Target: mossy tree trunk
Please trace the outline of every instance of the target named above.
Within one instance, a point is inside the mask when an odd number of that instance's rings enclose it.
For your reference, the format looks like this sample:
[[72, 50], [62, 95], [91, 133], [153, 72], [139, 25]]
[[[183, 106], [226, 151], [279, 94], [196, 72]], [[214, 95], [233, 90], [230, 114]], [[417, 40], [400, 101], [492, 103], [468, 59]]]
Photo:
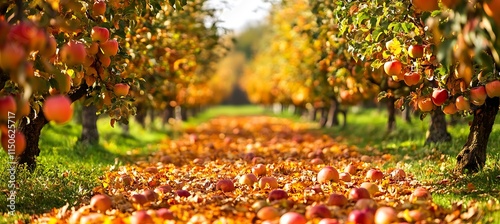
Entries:
[[455, 169], [456, 172], [461, 173], [468, 171], [472, 173], [478, 172], [485, 166], [486, 160], [486, 151], [489, 137], [491, 133], [494, 122], [499, 109], [499, 97], [487, 98], [485, 104], [484, 104], [474, 111], [474, 117], [470, 128], [470, 132], [467, 141], [460, 152], [457, 157], [457, 163]]

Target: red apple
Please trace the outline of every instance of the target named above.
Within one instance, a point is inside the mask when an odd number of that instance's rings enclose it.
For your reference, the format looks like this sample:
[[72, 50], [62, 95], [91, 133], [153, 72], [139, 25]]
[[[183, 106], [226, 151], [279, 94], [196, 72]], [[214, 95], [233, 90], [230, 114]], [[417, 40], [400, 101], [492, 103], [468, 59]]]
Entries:
[[148, 211], [141, 210], [140, 211], [136, 211], [130, 218], [130, 224], [154, 224], [154, 220], [153, 219], [147, 212]]
[[[406, 178], [406, 174], [404, 170], [400, 169], [396, 169], [391, 172], [391, 177], [395, 180], [404, 180]], [[453, 103], [452, 105], [454, 105]]]
[[94, 211], [97, 211], [103, 213], [110, 209], [112, 205], [112, 201], [111, 198], [106, 195], [100, 194], [92, 197], [91, 200], [90, 205]]
[[24, 134], [20, 132], [15, 132], [13, 135], [11, 132], [7, 131], [7, 132], [1, 134], [1, 145], [6, 153], [9, 153], [9, 148], [11, 152], [13, 152], [16, 157], [22, 154], [26, 148], [26, 139]]
[[133, 204], [144, 205], [149, 202], [149, 201], [145, 195], [141, 194], [135, 194], [130, 197], [130, 200]]
[[143, 192], [144, 196], [149, 200], [147, 201], [154, 202], [158, 199], [158, 195], [155, 191], [148, 189]]
[[105, 14], [106, 10], [106, 4], [104, 0], [96, 0], [93, 5], [92, 10], [92, 14], [95, 16], [100, 16]]
[[276, 201], [274, 200], [279, 200], [288, 198], [288, 196], [287, 192], [281, 189], [274, 189], [269, 193], [268, 198], [269, 202]]
[[72, 65], [83, 64], [85, 61], [87, 54], [85, 47], [85, 45], [79, 42], [75, 41], [70, 41], [60, 49], [60, 57], [61, 61], [69, 65]]
[[123, 83], [118, 83], [114, 85], [114, 87], [113, 91], [115, 95], [119, 97], [128, 95], [130, 88], [131, 87], [127, 84]]
[[340, 224], [340, 223], [337, 219], [329, 218], [323, 218], [325, 219], [321, 219], [318, 224]]
[[333, 206], [337, 206], [341, 207], [347, 204], [348, 202], [347, 198], [342, 194], [336, 193], [334, 193], [329, 196], [329, 198], [327, 204]]
[[433, 91], [432, 95], [432, 99], [433, 103], [437, 106], [440, 106], [444, 104], [448, 98], [448, 91], [444, 89], [436, 88]]
[[417, 187], [419, 188], [416, 188], [410, 197], [410, 201], [414, 202], [417, 201], [423, 201], [431, 199], [431, 195], [429, 191], [426, 189], [422, 187]]
[[339, 176], [340, 179], [345, 182], [351, 182], [352, 179], [350, 174], [348, 173], [342, 172], [344, 173], [340, 173]]
[[418, 108], [423, 112], [428, 112], [433, 110], [434, 109], [434, 105], [431, 99], [432, 98], [427, 97], [423, 97], [423, 98], [418, 99]]
[[46, 58], [50, 58], [55, 55], [55, 54], [57, 50], [57, 44], [56, 40], [54, 36], [50, 35], [50, 37], [49, 35], [46, 42], [47, 42], [46, 46], [40, 51], [39, 52], [42, 56]]
[[360, 185], [361, 188], [365, 188], [369, 192], [371, 196], [373, 196], [377, 193], [379, 192], [379, 188], [376, 184], [368, 182], [365, 182]]
[[245, 174], [239, 178], [239, 184], [241, 185], [254, 186], [252, 185], [258, 181], [257, 177], [253, 174]]
[[133, 180], [132, 179], [129, 175], [125, 174], [123, 174], [119, 177], [121, 178], [119, 179], [121, 183], [125, 186], [130, 186]]
[[298, 213], [294, 212], [288, 212], [281, 216], [281, 217], [279, 221], [279, 224], [306, 224], [307, 222], [304, 216]]
[[373, 181], [382, 180], [384, 177], [384, 175], [382, 171], [375, 169], [371, 169], [367, 171], [366, 178], [371, 180]]
[[310, 163], [313, 165], [317, 165], [324, 164], [324, 161], [320, 158], [315, 158], [311, 159]]
[[158, 173], [158, 168], [153, 166], [149, 167], [148, 167], [143, 170], [147, 173]]
[[377, 209], [374, 219], [375, 219], [375, 224], [390, 224], [396, 222], [398, 218], [397, 217], [397, 213], [395, 209], [391, 207], [381, 207]]
[[338, 171], [335, 168], [328, 166], [326, 167], [325, 167], [318, 172], [317, 179], [319, 183], [329, 183], [330, 181], [337, 182], [339, 181], [339, 175]]
[[494, 80], [494, 81], [487, 83], [485, 86], [487, 94], [490, 98], [496, 97], [500, 97], [500, 80]]
[[392, 61], [385, 62], [384, 66], [384, 70], [387, 75], [392, 76], [397, 76], [401, 73], [402, 69], [402, 65], [400, 61], [396, 60], [392, 60]]
[[73, 109], [71, 106], [71, 101], [67, 96], [61, 95], [56, 95], [54, 96], [49, 96], [45, 101], [42, 108], [44, 116], [45, 116], [47, 120], [51, 121], [55, 121], [58, 124], [62, 124], [67, 122], [71, 120], [73, 113]]
[[278, 183], [276, 178], [274, 177], [262, 177], [259, 181], [259, 186], [261, 189], [265, 189], [267, 185], [270, 189], [274, 189], [278, 188]]
[[91, 36], [92, 40], [92, 41], [101, 42], [101, 43], [106, 42], [109, 38], [110, 34], [108, 29], [103, 27], [96, 26], [92, 28]]
[[411, 86], [418, 84], [420, 82], [421, 76], [419, 73], [415, 72], [409, 72], [404, 74], [404, 81], [406, 85]]
[[252, 173], [256, 176], [262, 176], [266, 174], [266, 166], [262, 164], [258, 164], [252, 167]]
[[225, 192], [231, 192], [235, 190], [235, 188], [234, 184], [231, 180], [227, 179], [223, 179], [225, 180], [219, 180], [216, 185], [216, 189]]
[[351, 164], [349, 164], [349, 165], [345, 167], [344, 172], [348, 173], [352, 175], [355, 175], [357, 171], [357, 167], [355, 165]]
[[352, 188], [350, 191], [349, 195], [349, 199], [356, 201], [360, 199], [367, 198], [371, 198], [368, 190], [364, 188]]
[[4, 45], [4, 46], [0, 48], [0, 68], [7, 71], [14, 71], [18, 69], [20, 67], [21, 63], [26, 56], [26, 52], [24, 48], [19, 44], [15, 42], [9, 42]]
[[189, 197], [191, 194], [189, 191], [185, 190], [178, 190], [174, 193], [180, 197]]
[[162, 186], [158, 186], [155, 190], [155, 192], [159, 193], [164, 194], [171, 192], [172, 188], [168, 185], [160, 185]]
[[321, 205], [316, 205], [309, 207], [306, 211], [305, 217], [308, 219], [319, 218], [329, 218], [333, 215], [332, 214], [328, 207], [324, 205], [320, 204]]
[[487, 97], [486, 88], [483, 86], [477, 86], [479, 87], [475, 87], [470, 90], [470, 97], [471, 103], [472, 103], [478, 106], [483, 105]]
[[460, 96], [456, 98], [456, 108], [459, 110], [469, 110], [470, 108], [470, 104], [468, 100], [463, 96]]
[[117, 54], [118, 50], [118, 42], [114, 39], [109, 39], [108, 41], [101, 43], [100, 44], [101, 49], [103, 54], [107, 56], [113, 56]]
[[280, 217], [280, 213], [276, 208], [271, 206], [266, 206], [268, 207], [264, 207], [258, 210], [257, 215], [257, 217], [261, 220], [272, 220], [276, 219]]
[[173, 212], [166, 208], [161, 208], [156, 211], [156, 217], [163, 220], [172, 220], [174, 219], [174, 215]]
[[373, 214], [368, 211], [354, 210], [350, 212], [347, 219], [347, 223], [352, 224], [373, 224]]
[[99, 57], [99, 61], [101, 62], [101, 66], [106, 68], [110, 66], [111, 64], [111, 58], [108, 56], [102, 55], [97, 56]]
[[442, 110], [445, 114], [451, 115], [456, 113], [458, 110], [455, 104], [456, 103], [449, 103], [449, 104], [443, 107]]
[[421, 45], [411, 45], [408, 49], [408, 53], [410, 57], [415, 58], [422, 58], [424, 53], [424, 47]]
[[16, 101], [14, 97], [9, 95], [10, 96], [6, 96], [0, 97], [0, 122], [5, 122], [12, 118], [9, 118], [14, 116], [17, 110], [17, 105]]

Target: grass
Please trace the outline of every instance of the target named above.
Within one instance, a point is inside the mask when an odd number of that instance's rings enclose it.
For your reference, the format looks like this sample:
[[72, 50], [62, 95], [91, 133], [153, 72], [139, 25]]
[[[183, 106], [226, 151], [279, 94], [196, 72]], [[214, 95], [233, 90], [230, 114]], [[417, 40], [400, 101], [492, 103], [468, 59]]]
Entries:
[[[488, 154], [486, 166], [481, 172], [470, 175], [455, 176], [452, 172], [456, 162], [455, 158], [465, 143], [469, 132], [468, 118], [456, 125], [447, 127], [453, 138], [452, 142], [424, 146], [426, 132], [430, 121], [430, 116], [421, 121], [416, 116], [411, 124], [406, 123], [398, 117], [396, 130], [387, 136], [386, 131], [387, 118], [386, 111], [371, 110], [351, 110], [348, 114], [347, 127], [343, 129], [336, 127], [323, 130], [329, 134], [335, 136], [342, 136], [347, 143], [358, 146], [363, 151], [369, 154], [376, 149], [385, 154], [392, 154], [392, 159], [384, 164], [384, 168], [395, 167], [400, 167], [412, 174], [420, 181], [425, 184], [433, 187], [433, 201], [445, 207], [450, 207], [452, 203], [462, 201], [468, 202], [473, 201], [479, 201], [482, 208], [487, 210], [487, 201], [492, 200], [498, 204], [500, 193], [498, 186], [500, 174], [500, 128], [500, 116], [498, 116], [488, 143]], [[485, 215], [483, 221], [500, 220], [500, 211], [489, 211]]]
[[[0, 223], [10, 223], [19, 218], [24, 219], [28, 224], [30, 215], [44, 213], [67, 204], [74, 205], [88, 199], [91, 191], [99, 182], [98, 180], [107, 167], [135, 161], [130, 155], [143, 156], [156, 150], [156, 145], [163, 139], [174, 136], [171, 131], [160, 126], [159, 122], [153, 123], [152, 128], [147, 130], [143, 129], [132, 121], [130, 127], [130, 134], [124, 134], [120, 127], [110, 128], [108, 119], [99, 119], [98, 126], [101, 138], [99, 144], [94, 146], [78, 144], [77, 140], [82, 128], [74, 123], [61, 126], [55, 125], [48, 125], [43, 129], [40, 143], [41, 151], [36, 171], [31, 174], [25, 171], [19, 171], [16, 176], [19, 186], [16, 202], [17, 217], [0, 217]], [[401, 167], [425, 184], [433, 187], [433, 198], [435, 202], [446, 207], [450, 206], [452, 202], [477, 200], [485, 210], [488, 199], [498, 202], [499, 195], [498, 186], [500, 171], [500, 141], [500, 122], [494, 125], [489, 144], [487, 166], [480, 172], [474, 175], [454, 176], [450, 173], [455, 164], [455, 157], [465, 142], [468, 132], [467, 121], [448, 128], [453, 137], [453, 142], [436, 145], [424, 146], [424, 138], [430, 118], [421, 121], [416, 117], [410, 125], [398, 118], [396, 131], [386, 136], [386, 113], [375, 109], [365, 110], [352, 109], [348, 114], [347, 128], [342, 129], [338, 127], [321, 130], [333, 136], [342, 136], [347, 143], [358, 146], [363, 152], [370, 153], [377, 151], [394, 156], [382, 168]], [[299, 121], [299, 118], [289, 113], [276, 115], [261, 107], [255, 106], [221, 106], [210, 108], [184, 123], [183, 127], [193, 126], [217, 116], [252, 115], [259, 114], [284, 117]], [[7, 212], [6, 200], [7, 181], [0, 181], [0, 213]], [[0, 180], [8, 180], [7, 161], [6, 153], [0, 153]], [[490, 211], [485, 214], [484, 220], [500, 220], [500, 211]], [[471, 189], [471, 183], [475, 189]]]

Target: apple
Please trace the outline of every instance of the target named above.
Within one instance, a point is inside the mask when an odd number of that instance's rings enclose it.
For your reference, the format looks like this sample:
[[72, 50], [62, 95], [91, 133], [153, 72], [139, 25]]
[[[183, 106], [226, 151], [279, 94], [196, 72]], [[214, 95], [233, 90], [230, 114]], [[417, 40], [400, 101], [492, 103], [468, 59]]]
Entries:
[[142, 206], [149, 202], [149, 201], [145, 195], [141, 194], [132, 194], [134, 195], [130, 196], [130, 200], [133, 204], [137, 204]]
[[288, 212], [286, 213], [280, 217], [279, 222], [279, 224], [306, 224], [307, 222], [304, 216], [298, 213], [294, 212]]
[[106, 10], [106, 4], [104, 0], [96, 0], [93, 5], [92, 8], [92, 14], [95, 16], [100, 16], [105, 14]]
[[409, 45], [408, 52], [409, 56], [413, 58], [422, 58], [424, 54], [424, 47], [421, 45], [411, 45], [410, 47]]
[[219, 180], [216, 185], [216, 189], [225, 192], [231, 192], [235, 190], [235, 188], [234, 184], [231, 180], [227, 179], [223, 179], [225, 180]]
[[95, 25], [92, 29], [91, 35], [92, 41], [101, 42], [101, 43], [105, 42], [109, 39], [110, 33], [109, 35], [109, 31], [107, 28], [96, 26]]
[[147, 173], [158, 173], [158, 168], [153, 166], [149, 167], [148, 167], [143, 170]]
[[398, 76], [402, 71], [402, 65], [400, 61], [396, 60], [392, 60], [384, 63], [384, 70], [387, 75], [392, 76]]
[[499, 26], [500, 28], [500, 14], [498, 11], [498, 10], [500, 7], [500, 0], [491, 0], [489, 1], [484, 1], [483, 4], [483, 8], [486, 14], [492, 18], [493, 18], [498, 28]]
[[354, 206], [354, 209], [359, 210], [365, 211], [369, 211], [370, 213], [374, 214], [377, 208], [377, 203], [374, 201], [376, 200], [370, 199], [365, 198], [363, 199], [359, 199]]
[[492, 98], [496, 97], [500, 97], [500, 80], [495, 80], [490, 82], [485, 85], [486, 92], [488, 96], [488, 97]]
[[367, 171], [366, 178], [371, 180], [374, 181], [381, 180], [385, 177], [384, 176], [383, 172], [377, 169], [371, 169]]
[[346, 166], [344, 170], [344, 172], [348, 173], [352, 175], [355, 175], [357, 171], [357, 167], [355, 165], [351, 164], [350, 164]]
[[465, 110], [469, 110], [470, 108], [470, 104], [468, 100], [463, 96], [460, 96], [456, 98], [456, 107], [457, 109], [462, 111]]
[[96, 195], [91, 198], [90, 206], [91, 206], [93, 210], [103, 213], [110, 209], [112, 205], [112, 201], [110, 197], [106, 195], [102, 194], [98, 194], [100, 195]]
[[76, 211], [72, 213], [68, 221], [69, 224], [80, 224], [81, 222], [81, 218], [83, 215], [83, 213], [78, 211]]
[[100, 43], [100, 47], [102, 51], [103, 54], [107, 56], [113, 56], [117, 54], [118, 50], [118, 42], [114, 39], [109, 39], [108, 41]]
[[350, 212], [347, 219], [347, 223], [354, 224], [373, 224], [373, 214], [368, 211], [356, 210], [354, 210]]
[[337, 219], [329, 218], [324, 218], [320, 220], [318, 224], [340, 224], [340, 223]]
[[483, 105], [487, 97], [486, 88], [483, 86], [478, 86], [470, 89], [470, 99], [473, 104], [478, 106]]
[[67, 63], [65, 64], [72, 65], [83, 64], [85, 61], [87, 54], [85, 47], [85, 45], [79, 42], [75, 41], [70, 41], [60, 49], [59, 55], [62, 62]]
[[419, 210], [412, 210], [408, 212], [409, 217], [411, 217], [412, 221], [416, 222], [417, 223], [418, 223], [425, 220], [427, 218], [425, 213], [424, 213]]
[[161, 208], [156, 211], [156, 217], [163, 220], [172, 220], [174, 219], [174, 215], [173, 212], [166, 208]]
[[364, 188], [352, 188], [349, 193], [349, 199], [356, 201], [360, 199], [367, 198], [371, 198], [368, 190]]
[[449, 103], [448, 105], [444, 106], [443, 105], [442, 111], [446, 114], [450, 115], [455, 114], [458, 110], [455, 104], [456, 103]]
[[433, 91], [432, 96], [432, 101], [436, 106], [440, 106], [444, 104], [448, 98], [448, 91], [444, 89], [439, 88], [435, 88]]
[[305, 216], [307, 219], [322, 218], [329, 218], [333, 215], [332, 214], [328, 207], [324, 205], [320, 204], [319, 205], [315, 205], [310, 207], [306, 210]]
[[368, 182], [365, 182], [360, 185], [361, 188], [365, 188], [369, 192], [371, 196], [373, 196], [377, 193], [379, 192], [379, 188], [376, 184]]
[[259, 181], [259, 186], [261, 189], [265, 189], [267, 185], [270, 189], [274, 189], [278, 188], [278, 183], [276, 178], [274, 177], [262, 177]]
[[397, 217], [397, 213], [395, 209], [391, 207], [379, 207], [375, 213], [375, 215], [374, 220], [375, 224], [390, 224], [396, 222], [398, 218]]
[[119, 97], [128, 95], [130, 88], [131, 87], [127, 84], [123, 83], [118, 83], [114, 85], [114, 87], [113, 91], [115, 95]]
[[[13, 133], [14, 137], [11, 132], [7, 131], [6, 133], [2, 133], [0, 141], [3, 148], [6, 153], [9, 153], [9, 146], [11, 147], [10, 150], [14, 152], [14, 154], [16, 157], [22, 154], [26, 148], [26, 139], [25, 135], [21, 132], [17, 132], [17, 130], [14, 134]], [[12, 143], [14, 146], [14, 148], [12, 148]]]
[[100, 223], [104, 223], [104, 215], [100, 213], [91, 213], [87, 215], [83, 215], [80, 217], [80, 221], [79, 224], [89, 224]]
[[324, 164], [324, 161], [320, 158], [315, 158], [311, 159], [310, 163], [313, 165], [317, 165]]
[[15, 42], [9, 42], [4, 44], [4, 46], [0, 48], [0, 68], [7, 71], [13, 71], [19, 68], [23, 59], [25, 59], [26, 55], [26, 52], [24, 48], [19, 44]]
[[351, 182], [352, 179], [350, 174], [348, 173], [343, 172], [339, 174], [340, 181], [341, 180], [345, 182]]
[[132, 179], [129, 175], [125, 174], [122, 174], [119, 179], [121, 183], [125, 186], [129, 186], [131, 185], [133, 180]]
[[48, 121], [53, 121], [58, 124], [62, 124], [67, 122], [71, 120], [73, 113], [73, 109], [71, 106], [71, 100], [67, 96], [63, 95], [54, 95], [47, 98], [43, 104], [42, 110], [45, 117]]
[[130, 218], [130, 224], [154, 224], [154, 220], [153, 219], [147, 212], [148, 211], [141, 210], [140, 211], [136, 211]]
[[262, 164], [258, 164], [252, 167], [252, 173], [256, 176], [262, 176], [266, 174], [266, 166]]
[[330, 181], [337, 182], [339, 181], [339, 175], [338, 171], [335, 168], [328, 166], [320, 170], [317, 175], [317, 179], [319, 183], [329, 183]]
[[404, 78], [403, 78], [406, 85], [411, 86], [418, 84], [420, 82], [421, 76], [419, 73], [415, 72], [409, 72], [404, 74]]
[[[400, 180], [404, 180], [406, 178], [406, 174], [404, 170], [402, 169], [396, 169], [392, 171], [391, 174], [392, 179], [395, 180], [399, 181]], [[450, 104], [453, 105], [455, 104]]]
[[254, 186], [252, 185], [258, 181], [257, 177], [253, 174], [245, 174], [239, 178], [239, 184], [241, 185]]
[[434, 109], [434, 105], [431, 98], [427, 97], [423, 97], [419, 99], [418, 100], [418, 108], [423, 112], [428, 112], [433, 110]]
[[347, 204], [348, 202], [347, 198], [342, 194], [336, 193], [334, 193], [330, 195], [329, 198], [327, 202], [327, 204], [333, 206], [337, 206], [341, 207]]
[[42, 56], [46, 58], [50, 58], [55, 55], [55, 54], [57, 50], [57, 44], [56, 40], [54, 36], [50, 35], [47, 39], [45, 48], [44, 48], [40, 51], [39, 52]]
[[144, 196], [146, 197], [148, 201], [153, 202], [154, 202], [158, 199], [158, 195], [155, 191], [148, 189], [143, 192]]
[[168, 193], [172, 191], [172, 188], [168, 185], [160, 185], [162, 186], [158, 186], [155, 190], [156, 193], [164, 194]]
[[279, 200], [288, 198], [288, 196], [287, 192], [281, 189], [274, 189], [269, 193], [268, 198], [269, 202], [276, 201], [274, 200]]
[[431, 11], [438, 10], [439, 8], [438, 0], [411, 0], [412, 5], [417, 9], [418, 9], [422, 11]]
[[410, 200], [411, 202], [420, 201], [424, 201], [430, 199], [431, 199], [431, 195], [429, 191], [426, 189], [422, 187], [419, 187], [414, 190], [414, 191], [410, 196]]
[[182, 197], [188, 197], [192, 194], [188, 191], [186, 190], [178, 190], [175, 192], [177, 196]]
[[5, 122], [9, 120], [9, 113], [13, 113], [10, 115], [14, 115], [16, 113], [17, 109], [17, 105], [16, 101], [14, 97], [9, 95], [10, 96], [6, 96], [0, 97], [0, 122]]
[[266, 206], [258, 210], [257, 215], [257, 217], [261, 220], [272, 220], [276, 219], [280, 217], [280, 212], [274, 207], [270, 206]]
[[[44, 40], [38, 35], [40, 34], [44, 34], [42, 33], [37, 32], [39, 31], [33, 24], [28, 22], [23, 21], [21, 22], [16, 24], [10, 27], [10, 29], [7, 38], [8, 38], [8, 42], [16, 42], [23, 46], [29, 47], [29, 50], [40, 50], [37, 48], [35, 48], [40, 46], [40, 44], [36, 42], [40, 41], [44, 42]], [[37, 40], [37, 38], [41, 39], [43, 40]]]

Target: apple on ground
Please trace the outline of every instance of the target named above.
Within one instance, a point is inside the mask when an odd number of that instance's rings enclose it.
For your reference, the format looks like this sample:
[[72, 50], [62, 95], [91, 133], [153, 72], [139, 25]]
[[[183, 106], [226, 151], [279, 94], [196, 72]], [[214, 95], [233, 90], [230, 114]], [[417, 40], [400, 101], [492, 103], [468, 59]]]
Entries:
[[367, 171], [366, 178], [371, 180], [374, 181], [381, 180], [385, 177], [384, 176], [383, 172], [377, 169], [371, 169]]
[[372, 213], [368, 211], [362, 210], [354, 210], [350, 212], [347, 219], [347, 223], [358, 224], [373, 224], [373, 220], [374, 218]]
[[356, 200], [367, 198], [371, 198], [370, 195], [369, 191], [367, 189], [363, 188], [359, 187], [361, 188], [352, 188], [349, 193], [349, 199], [353, 200], [354, 201], [358, 201]]
[[268, 185], [270, 189], [274, 189], [278, 188], [278, 183], [276, 178], [274, 177], [262, 177], [259, 181], [259, 186], [261, 189], [265, 189]]
[[315, 205], [308, 208], [306, 211], [305, 217], [308, 219], [319, 218], [331, 218], [332, 214], [328, 207], [322, 204], [318, 204], [320, 205]]
[[90, 206], [91, 206], [93, 210], [103, 213], [110, 209], [112, 205], [112, 201], [110, 197], [106, 195], [102, 194], [100, 194], [93, 196], [91, 199]]
[[270, 206], [266, 206], [258, 210], [257, 215], [257, 217], [261, 220], [272, 220], [276, 219], [280, 217], [280, 212], [274, 207]]
[[394, 223], [396, 220], [397, 222], [397, 213], [395, 209], [391, 207], [381, 207], [376, 210], [375, 215], [374, 220], [375, 218], [375, 224], [387, 224]]
[[304, 216], [298, 213], [294, 212], [288, 212], [286, 213], [280, 217], [279, 222], [279, 224], [306, 224], [307, 222], [307, 221]]
[[330, 195], [328, 200], [327, 203], [329, 205], [333, 206], [337, 206], [341, 207], [347, 204], [348, 202], [347, 198], [342, 194], [338, 193], [334, 193]]
[[335, 168], [328, 166], [320, 170], [317, 175], [317, 179], [319, 183], [327, 183], [331, 181], [336, 182], [340, 181], [339, 180], [339, 175], [338, 171]]
[[231, 192], [235, 190], [235, 188], [234, 184], [231, 180], [227, 179], [223, 179], [225, 180], [219, 180], [216, 185], [216, 189], [225, 192]]

